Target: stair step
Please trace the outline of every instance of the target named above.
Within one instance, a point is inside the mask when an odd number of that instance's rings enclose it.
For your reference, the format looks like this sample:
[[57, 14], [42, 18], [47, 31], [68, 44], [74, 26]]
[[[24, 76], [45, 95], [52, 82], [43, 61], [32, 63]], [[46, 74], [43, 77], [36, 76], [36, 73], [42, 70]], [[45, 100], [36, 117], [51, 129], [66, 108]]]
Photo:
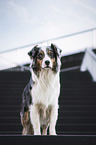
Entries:
[[58, 120], [58, 124], [67, 123], [72, 123], [70, 124], [74, 123], [72, 124], [76, 123], [87, 124], [96, 124], [96, 117], [89, 117], [91, 118], [87, 117], [61, 117], [59, 116]]
[[7, 132], [5, 131], [10, 131], [10, 130], [14, 132], [15, 131], [21, 131], [22, 129], [22, 128], [21, 124], [12, 123], [14, 124], [11, 123], [9, 124], [1, 124], [0, 127], [0, 132], [4, 131]]
[[66, 94], [61, 92], [61, 96], [63, 96], [59, 98], [62, 100], [75, 100], [76, 99], [77, 101], [77, 97], [80, 101], [80, 99], [83, 100], [87, 100], [85, 99], [90, 100], [92, 100], [90, 99], [95, 100], [96, 98], [96, 94], [95, 93], [90, 95], [91, 94], [77, 94], [79, 93], [75, 94], [77, 93], [71, 94], [73, 93], [69, 94], [71, 93], [67, 94], [69, 93]]
[[[92, 81], [92, 79], [90, 75], [88, 72], [82, 72], [82, 73], [81, 72], [62, 72], [60, 75], [61, 75], [61, 78], [63, 78], [63, 80], [67, 80], [67, 81], [81, 81], [83, 82], [86, 81], [89, 82]], [[62, 79], [61, 80], [62, 80]]]
[[82, 131], [89, 132], [96, 132], [96, 124], [86, 125], [88, 124], [81, 125], [83, 124], [69, 124], [65, 123], [67, 124], [62, 124], [57, 126], [57, 130], [64, 131], [79, 131], [77, 132], [81, 131], [84, 132]]
[[59, 103], [60, 101], [60, 107], [63, 105], [96, 105], [96, 99], [92, 100], [82, 100], [76, 99], [78, 100], [74, 99], [76, 100], [72, 99], [69, 100], [68, 98], [67, 100], [63, 99], [61, 100], [60, 98]]
[[[57, 133], [61, 135], [68, 134], [73, 134], [71, 135], [78, 134], [96, 134], [96, 83], [92, 82], [92, 79], [87, 71], [82, 73], [78, 71], [79, 72], [62, 72], [61, 75], [61, 92], [59, 100], [59, 108], [58, 119], [56, 129], [57, 127]], [[21, 134], [22, 132], [22, 127], [20, 118], [20, 114], [22, 98], [22, 93], [25, 86], [28, 82], [30, 78], [30, 73], [28, 72], [0, 72], [0, 134]]]

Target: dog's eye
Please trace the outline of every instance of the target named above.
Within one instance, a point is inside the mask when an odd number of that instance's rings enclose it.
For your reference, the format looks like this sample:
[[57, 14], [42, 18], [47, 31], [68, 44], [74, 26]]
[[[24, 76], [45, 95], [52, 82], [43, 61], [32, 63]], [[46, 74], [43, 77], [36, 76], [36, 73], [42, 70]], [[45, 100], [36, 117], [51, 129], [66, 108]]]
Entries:
[[38, 59], [42, 60], [43, 58], [43, 54], [39, 54], [38, 57]]
[[54, 58], [54, 54], [53, 51], [48, 51], [48, 55], [52, 58]]

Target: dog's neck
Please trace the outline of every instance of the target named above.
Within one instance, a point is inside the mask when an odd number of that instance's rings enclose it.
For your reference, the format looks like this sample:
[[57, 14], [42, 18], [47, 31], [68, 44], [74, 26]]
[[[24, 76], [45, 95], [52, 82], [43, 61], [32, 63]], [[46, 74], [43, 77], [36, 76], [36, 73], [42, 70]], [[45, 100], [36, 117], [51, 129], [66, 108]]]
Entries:
[[[40, 73], [39, 72], [39, 76], [36, 75], [33, 71], [32, 69], [31, 73], [32, 75], [32, 79], [35, 83], [36, 84], [41, 84], [39, 85], [43, 84], [41, 85], [47, 87], [53, 84], [54, 84], [57, 79], [59, 79], [59, 72], [55, 73], [50, 69], [42, 69]], [[57, 77], [56, 78], [56, 76], [57, 76]], [[58, 81], [59, 81], [60, 80], [58, 80]]]
[[45, 105], [47, 108], [51, 103], [52, 99], [54, 99], [53, 104], [59, 101], [58, 100], [58, 99], [60, 91], [60, 83], [59, 76], [59, 72], [55, 73], [50, 69], [51, 70], [43, 70], [43, 68], [41, 72], [40, 73], [38, 78], [34, 72], [32, 72], [32, 78], [35, 83], [34, 84], [32, 88], [31, 95], [32, 93], [33, 101], [36, 105], [38, 102]]

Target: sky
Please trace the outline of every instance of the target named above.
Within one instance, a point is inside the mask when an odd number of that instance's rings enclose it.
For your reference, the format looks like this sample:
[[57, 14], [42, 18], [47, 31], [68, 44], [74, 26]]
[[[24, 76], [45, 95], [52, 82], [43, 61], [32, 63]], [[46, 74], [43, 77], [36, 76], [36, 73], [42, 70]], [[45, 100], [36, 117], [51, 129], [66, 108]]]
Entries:
[[[78, 32], [92, 28], [96, 27], [96, 0], [0, 0], [0, 52], [4, 51], [35, 43], [46, 40]], [[87, 47], [92, 47], [92, 46], [94, 42], [96, 47], [96, 29], [94, 33], [91, 32], [73, 37], [62, 39], [55, 41], [51, 42], [56, 44], [61, 50], [62, 48], [63, 55], [68, 55], [69, 53], [73, 53], [77, 51], [77, 50], [81, 51], [85, 49]], [[4, 68], [11, 66], [18, 65], [21, 60], [21, 64], [28, 62], [29, 60], [27, 53], [33, 47], [29, 47], [22, 50], [15, 51], [11, 53], [6, 53], [2, 54], [0, 53], [0, 64], [1, 70], [4, 65]], [[45, 43], [48, 44], [50, 43]]]
[[96, 27], [96, 0], [0, 0], [0, 51], [5, 50], [11, 49], [29, 44], [33, 44], [32, 43], [41, 41], [65, 35], [91, 28]]

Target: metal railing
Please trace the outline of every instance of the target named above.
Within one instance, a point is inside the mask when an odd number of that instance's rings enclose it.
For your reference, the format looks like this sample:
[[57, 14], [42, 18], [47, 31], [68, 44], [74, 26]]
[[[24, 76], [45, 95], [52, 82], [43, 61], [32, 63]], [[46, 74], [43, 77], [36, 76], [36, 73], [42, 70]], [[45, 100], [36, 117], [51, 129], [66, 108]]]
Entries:
[[[67, 55], [73, 53], [85, 51], [85, 48], [96, 48], [96, 28], [92, 28], [92, 29], [85, 30], [83, 31], [77, 32], [70, 34], [59, 37], [54, 38], [38, 42], [26, 45], [11, 49], [2, 51], [0, 51], [0, 57], [2, 60], [3, 63], [3, 60], [6, 61], [4, 65], [6, 66], [4, 68], [8, 67], [8, 62], [11, 63], [12, 63], [12, 67], [19, 66], [17, 65], [21, 66], [26, 63], [29, 63], [30, 61], [30, 60], [27, 55], [27, 53], [34, 45], [38, 45], [37, 44], [42, 46], [43, 45], [51, 45], [49, 44], [53, 43], [60, 47], [63, 51], [62, 55]], [[7, 56], [10, 54], [12, 54], [11, 56], [15, 59], [10, 59], [12, 58]], [[1, 67], [4, 64], [0, 64]], [[9, 69], [11, 67], [10, 65]], [[2, 71], [2, 68], [1, 69]]]
[[93, 79], [93, 81], [96, 81], [96, 54], [91, 50], [86, 49], [85, 53], [81, 66], [80, 70], [83, 71], [84, 71], [88, 70], [91, 75]]
[[66, 38], [78, 35], [90, 32], [92, 32], [92, 45], [93, 43], [93, 33], [96, 29], [96, 28], [92, 28], [90, 29], [89, 29], [83, 31], [77, 32], [70, 34], [69, 34], [62, 36], [50, 39], [38, 42], [37, 42], [30, 44], [22, 46], [15, 48], [7, 50], [1, 51], [0, 50], [0, 54], [3, 53], [13, 51], [20, 49], [25, 49], [23, 48], [29, 47], [35, 45], [37, 45], [38, 43], [38, 45], [43, 43], [47, 43], [45, 42], [49, 43], [51, 40], [51, 42], [54, 41]]

